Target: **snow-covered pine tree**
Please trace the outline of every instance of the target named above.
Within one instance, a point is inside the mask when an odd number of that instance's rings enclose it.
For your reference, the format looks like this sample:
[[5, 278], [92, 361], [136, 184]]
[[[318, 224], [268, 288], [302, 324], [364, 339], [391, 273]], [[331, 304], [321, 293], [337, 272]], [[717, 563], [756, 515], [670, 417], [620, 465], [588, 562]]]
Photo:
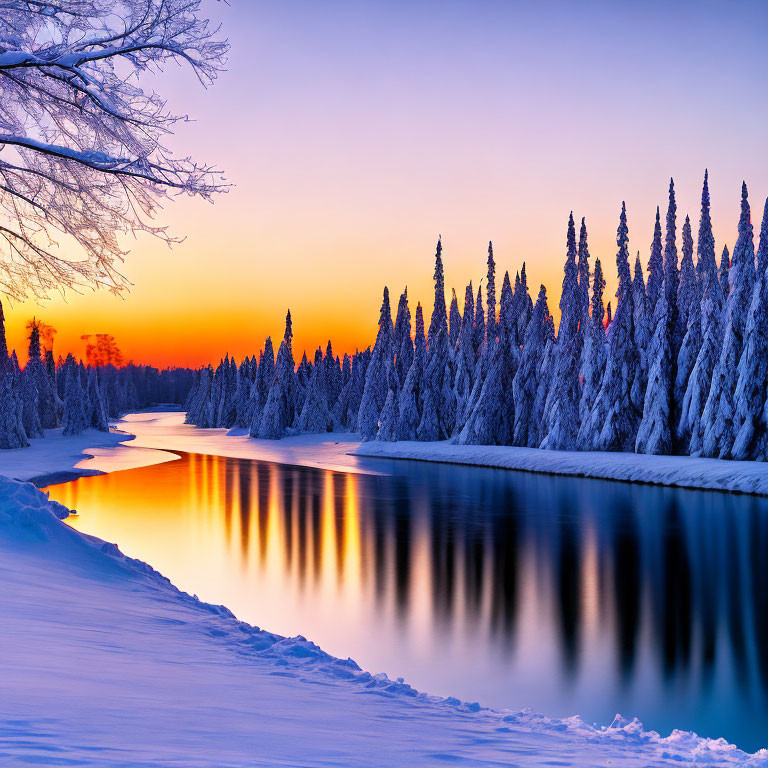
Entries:
[[364, 385], [367, 366], [371, 356], [370, 348], [362, 352], [356, 352], [351, 359], [349, 376], [331, 413], [331, 417], [334, 431], [350, 431], [356, 429]]
[[634, 333], [635, 345], [638, 351], [639, 361], [636, 379], [638, 383], [639, 390], [644, 398], [647, 386], [647, 381], [649, 369], [648, 355], [652, 332], [652, 319], [648, 315], [648, 301], [639, 250], [636, 257], [632, 287]]
[[552, 361], [553, 365], [551, 371], [547, 371], [550, 377], [543, 415], [543, 437], [540, 447], [557, 450], [574, 450], [579, 427], [579, 404], [580, 398], [579, 363], [581, 355], [582, 339], [580, 329], [582, 295], [578, 283], [577, 251], [574, 219], [571, 211], [567, 228], [567, 248], [560, 302], [561, 319]]
[[39, 414], [38, 394], [35, 381], [36, 377], [25, 369], [21, 376], [21, 384], [20, 395], [22, 402], [22, 417], [24, 430], [28, 438], [40, 438], [44, 436]]
[[547, 343], [549, 312], [545, 286], [541, 285], [537, 300], [525, 334], [520, 365], [513, 381], [513, 393], [515, 408], [513, 435], [513, 445], [533, 447], [538, 446], [541, 414], [536, 414], [535, 409], [541, 364], [544, 357]]
[[256, 377], [250, 392], [250, 406], [251, 418], [249, 428], [250, 437], [258, 437], [261, 422], [269, 391], [275, 376], [275, 357], [271, 337], [266, 337], [264, 348], [260, 354]]
[[730, 456], [735, 459], [753, 459], [766, 460], [768, 456], [768, 422], [766, 418], [766, 382], [768, 378], [768, 273], [768, 198], [765, 204], [757, 256], [758, 269], [746, 323], [743, 349], [738, 367], [738, 375], [735, 393], [734, 442]]
[[414, 357], [403, 386], [400, 392], [397, 436], [397, 440], [417, 440], [417, 432], [422, 416], [422, 382], [425, 371], [427, 350], [422, 307], [418, 302], [416, 311]]
[[524, 261], [520, 273], [520, 282], [516, 284], [514, 293], [516, 308], [515, 312], [517, 328], [517, 338], [518, 346], [522, 346], [528, 324], [531, 318], [533, 310], [533, 303], [529, 293], [526, 271], [526, 265]]
[[455, 350], [459, 335], [462, 322], [462, 317], [459, 308], [455, 288], [453, 288], [449, 312], [449, 344], [452, 351]]
[[734, 397], [738, 376], [738, 368], [743, 348], [744, 333], [755, 280], [755, 254], [747, 186], [742, 184], [741, 213], [738, 230], [738, 236], [729, 273], [730, 292], [726, 300], [723, 318], [723, 340], [719, 358], [714, 370], [711, 386], [702, 417], [703, 435], [701, 451], [704, 456], [728, 458], [734, 443], [734, 424], [735, 406]]
[[391, 369], [389, 375], [388, 390], [384, 405], [380, 417], [380, 423], [375, 440], [393, 442], [397, 440], [399, 424], [399, 386], [394, 369]]
[[444, 272], [441, 254], [442, 250], [441, 241], [438, 240], [435, 258], [435, 268], [434, 275], [435, 289], [433, 311], [427, 341], [427, 355], [426, 368], [422, 382], [422, 419], [417, 430], [417, 438], [422, 441], [446, 440], [454, 431], [456, 411], [453, 388], [452, 351], [449, 346], [447, 319], [444, 294]]
[[729, 274], [731, 262], [729, 249], [727, 245], [724, 245], [719, 266], [719, 277], [724, 301], [727, 300], [730, 290]]
[[460, 429], [465, 423], [467, 406], [472, 390], [476, 361], [474, 343], [474, 301], [472, 284], [471, 282], [466, 286], [464, 309], [461, 326], [454, 351], [454, 396], [456, 404], [456, 429]]
[[702, 298], [710, 274], [717, 274], [717, 265], [714, 239], [711, 220], [711, 206], [708, 182], [708, 171], [706, 170], [702, 189], [701, 204], [697, 246], [697, 258], [696, 271], [700, 286], [700, 293]]
[[676, 205], [673, 180], [670, 180], [669, 203], [667, 212], [664, 254], [664, 272], [662, 294], [657, 301], [653, 315], [653, 333], [648, 354], [649, 367], [641, 418], [635, 443], [635, 452], [650, 454], [668, 454], [672, 452], [674, 433], [674, 404], [673, 397], [679, 339], [681, 341], [677, 300], [679, 281], [677, 262], [676, 229]]
[[633, 451], [643, 404], [635, 399], [637, 369], [640, 362], [634, 339], [634, 310], [632, 297], [628, 250], [628, 232], [625, 202], [622, 207], [617, 235], [618, 250], [616, 259], [619, 281], [616, 312], [610, 324], [608, 335], [608, 354], [602, 383], [589, 417], [588, 425], [584, 433], [588, 442], [583, 444], [585, 448], [608, 451]]
[[10, 449], [24, 447], [29, 445], [23, 424], [23, 406], [20, 395], [20, 375], [16, 366], [8, 354], [6, 339], [5, 324], [2, 302], [0, 302], [0, 449]]
[[284, 335], [277, 356], [275, 375], [270, 387], [264, 408], [258, 433], [258, 437], [264, 439], [279, 439], [283, 437], [293, 424], [296, 418], [297, 402], [297, 385], [294, 360], [292, 349], [292, 340], [293, 336], [290, 310], [288, 310]]
[[68, 436], [79, 434], [90, 426], [91, 421], [86, 404], [86, 397], [82, 387], [80, 370], [73, 360], [68, 366], [65, 374], [64, 393], [63, 428], [63, 435]]
[[[398, 389], [403, 385], [413, 358], [413, 342], [411, 336], [411, 315], [409, 307], [406, 287], [399, 301], [394, 330], [393, 350], [395, 355], [395, 369], [398, 381]], [[453, 304], [452, 306], [452, 319], [453, 317]]]
[[476, 362], [480, 359], [485, 337], [485, 318], [482, 295], [482, 287], [479, 285], [475, 305], [474, 334], [474, 345]]
[[241, 428], [245, 428], [249, 426], [251, 417], [250, 408], [250, 392], [252, 384], [250, 375], [251, 365], [250, 357], [246, 356], [239, 366], [237, 373], [237, 380], [234, 400], [235, 402], [235, 421], [234, 426]]
[[88, 426], [102, 432], [109, 432], [109, 427], [108, 418], [103, 396], [103, 390], [99, 383], [96, 368], [89, 368], [87, 374], [87, 390], [86, 397], [89, 409], [89, 422]]
[[327, 398], [327, 406], [329, 415], [332, 408], [335, 404], [341, 392], [341, 385], [342, 373], [340, 364], [338, 357], [334, 357], [331, 340], [328, 340], [325, 355], [323, 358], [323, 365], [325, 369], [326, 388]]
[[514, 297], [508, 273], [505, 274], [501, 292], [499, 319], [497, 324], [498, 336], [496, 343], [492, 343], [488, 368], [480, 393], [471, 411], [457, 436], [457, 442], [461, 444], [512, 444], [514, 428], [514, 406], [513, 383], [518, 368], [520, 352], [515, 340], [516, 334]]
[[492, 341], [496, 339], [497, 335], [496, 322], [496, 299], [495, 276], [495, 263], [492, 242], [489, 240], [487, 262], [487, 280], [486, 295], [487, 309], [486, 338]]
[[[357, 428], [364, 440], [371, 440], [375, 438], [379, 425], [379, 418], [387, 396], [390, 367], [394, 366], [393, 337], [394, 330], [392, 323], [388, 288], [384, 287], [377, 336], [370, 362], [367, 369], [358, 419]], [[440, 247], [438, 240], [438, 256]], [[445, 307], [443, 303], [443, 311], [445, 314]]]
[[693, 242], [689, 217], [686, 216], [682, 236], [682, 249], [683, 257], [681, 262], [680, 281], [678, 292], [678, 305], [680, 316], [680, 325], [685, 331], [677, 358], [673, 395], [675, 436], [679, 431], [682, 405], [688, 380], [697, 356], [701, 341], [701, 290], [696, 268], [693, 261]]
[[722, 345], [723, 315], [724, 300], [718, 272], [710, 272], [704, 291], [701, 306], [701, 330], [702, 342], [686, 388], [677, 435], [681, 441], [689, 434], [689, 454], [700, 455], [702, 447], [704, 434], [702, 416], [710, 390], [714, 371], [717, 364]]
[[315, 353], [312, 373], [308, 385], [304, 403], [295, 427], [298, 432], [309, 433], [322, 433], [328, 431], [330, 420], [328, 402], [328, 387], [327, 382], [328, 366], [324, 362], [322, 349], [318, 347]]
[[34, 383], [37, 394], [37, 402], [39, 422], [43, 429], [52, 429], [59, 426], [57, 401], [53, 382], [48, 374], [42, 355], [38, 323], [33, 320], [30, 333], [29, 348], [29, 359], [23, 375], [31, 378]]
[[580, 422], [578, 437], [579, 444], [587, 444], [586, 428], [589, 422], [589, 415], [600, 388], [605, 368], [607, 353], [607, 341], [603, 320], [604, 316], [603, 295], [606, 285], [602, 270], [600, 259], [596, 258], [594, 267], [591, 303], [591, 316], [588, 321], [587, 332], [582, 353], [581, 373], [583, 382], [581, 399], [579, 408]]
[[585, 329], [588, 322], [590, 307], [590, 277], [588, 235], [585, 221], [585, 217], [582, 217], [580, 229], [578, 249], [578, 288], [579, 322]]
[[650, 318], [654, 316], [655, 306], [661, 294], [664, 276], [664, 268], [662, 238], [659, 207], [657, 206], [648, 270], [649, 275], [646, 288], [647, 294], [647, 306]]

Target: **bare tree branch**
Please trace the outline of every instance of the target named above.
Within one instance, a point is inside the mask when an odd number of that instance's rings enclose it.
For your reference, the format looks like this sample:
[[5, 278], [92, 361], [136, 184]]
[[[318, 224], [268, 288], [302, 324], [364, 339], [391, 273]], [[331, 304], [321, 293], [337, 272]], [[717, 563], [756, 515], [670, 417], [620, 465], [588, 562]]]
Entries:
[[[201, 0], [69, 0], [65, 3], [41, 0], [0, 0], [0, 291], [16, 299], [43, 298], [52, 290], [103, 287], [118, 293], [129, 285], [117, 267], [127, 253], [119, 247], [118, 235], [145, 232], [175, 243], [165, 228], [150, 223], [166, 198], [178, 193], [210, 198], [227, 188], [218, 170], [189, 158], [175, 158], [164, 142], [182, 116], [170, 114], [162, 97], [140, 86], [142, 73], [160, 73], [172, 60], [187, 64], [205, 87], [213, 83], [224, 64], [228, 47], [201, 12]], [[63, 236], [68, 243], [65, 249], [55, 239]]]

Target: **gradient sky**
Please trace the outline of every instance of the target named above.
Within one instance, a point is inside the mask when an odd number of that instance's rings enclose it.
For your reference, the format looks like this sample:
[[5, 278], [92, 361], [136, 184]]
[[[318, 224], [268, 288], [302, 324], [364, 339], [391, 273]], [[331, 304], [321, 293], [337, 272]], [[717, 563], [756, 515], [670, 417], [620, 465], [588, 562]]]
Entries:
[[646, 265], [656, 204], [665, 207], [669, 176], [676, 178], [680, 219], [690, 212], [696, 232], [702, 174], [709, 167], [717, 250], [735, 240], [741, 179], [748, 180], [754, 220], [759, 220], [768, 189], [766, 72], [768, 68], [768, 2], [519, 3], [484, 0], [408, 0], [340, 2], [231, 0], [207, 5], [232, 43], [229, 67], [212, 89], [204, 91], [188, 70], [173, 68], [159, 83], [172, 108], [197, 120], [181, 127], [171, 146], [223, 168], [234, 188], [214, 204], [178, 199], [161, 216], [186, 241], [172, 250], [146, 236], [134, 242], [124, 270], [135, 286], [125, 299], [93, 293], [6, 308], [11, 346], [23, 347], [23, 323], [34, 314], [58, 328], [57, 350], [82, 352], [81, 333], [114, 333], [127, 358], [158, 364], [203, 364], [228, 352], [239, 358], [260, 348], [267, 333], [280, 340], [286, 306], [293, 314], [297, 357], [331, 337], [339, 353], [368, 345], [374, 338], [383, 284], [389, 285], [395, 305], [403, 286], [431, 312], [434, 244], [442, 232], [447, 284], [463, 298], [465, 282], [483, 277], [488, 239], [493, 239], [498, 266], [513, 273], [525, 259], [533, 295], [544, 281], [554, 308], [559, 298], [568, 212], [587, 217], [592, 256], [600, 256], [609, 281], [608, 299], [615, 289], [615, 231], [622, 198], [628, 203], [631, 248]]

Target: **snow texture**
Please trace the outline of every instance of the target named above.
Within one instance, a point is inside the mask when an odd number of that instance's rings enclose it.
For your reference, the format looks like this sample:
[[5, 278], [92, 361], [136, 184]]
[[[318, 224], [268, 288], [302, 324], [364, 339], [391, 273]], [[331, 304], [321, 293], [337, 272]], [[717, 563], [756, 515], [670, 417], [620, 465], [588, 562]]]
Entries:
[[616, 718], [608, 727], [593, 727], [576, 717], [555, 720], [530, 712], [493, 711], [476, 704], [419, 693], [404, 682], [362, 671], [353, 660], [333, 658], [303, 637], [284, 638], [238, 621], [226, 607], [207, 604], [179, 590], [147, 564], [123, 556], [116, 545], [83, 535], [60, 522], [67, 511], [30, 485], [0, 478], [0, 617], [4, 630], [0, 636], [2, 721], [0, 731], [0, 750], [3, 766], [40, 765], [118, 766], [125, 768], [154, 765], [200, 768], [238, 768], [242, 766], [432, 766], [440, 764], [542, 766], [742, 766], [749, 768], [768, 765], [766, 749], [750, 756], [724, 742], [677, 731], [666, 737], [644, 730], [639, 722]]

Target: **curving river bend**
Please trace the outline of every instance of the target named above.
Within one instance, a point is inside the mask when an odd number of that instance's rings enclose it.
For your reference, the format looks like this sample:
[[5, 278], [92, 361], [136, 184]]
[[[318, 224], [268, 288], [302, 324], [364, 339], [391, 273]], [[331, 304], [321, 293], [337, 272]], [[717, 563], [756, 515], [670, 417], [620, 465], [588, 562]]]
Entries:
[[179, 461], [82, 479], [49, 488], [52, 497], [81, 512], [69, 524], [119, 545], [124, 553], [147, 561], [184, 590], [229, 607], [241, 619], [284, 635], [302, 634], [336, 656], [351, 657], [367, 670], [403, 677], [416, 688], [500, 708], [532, 708], [553, 717], [578, 714], [590, 722], [609, 723], [618, 712], [665, 734], [675, 727], [726, 739], [751, 752], [768, 744], [768, 500], [762, 498], [476, 468], [397, 461], [370, 462], [382, 475], [355, 474], [206, 455], [182, 454]]

